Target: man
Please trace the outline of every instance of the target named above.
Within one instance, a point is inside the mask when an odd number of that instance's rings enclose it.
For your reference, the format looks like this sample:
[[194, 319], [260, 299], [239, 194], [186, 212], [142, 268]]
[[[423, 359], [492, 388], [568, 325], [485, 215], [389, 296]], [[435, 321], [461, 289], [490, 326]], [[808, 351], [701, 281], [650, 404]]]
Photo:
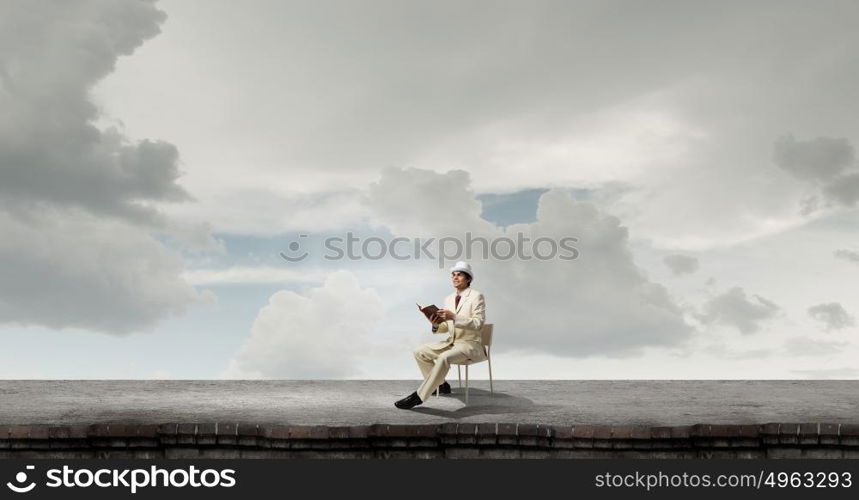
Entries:
[[445, 309], [440, 309], [431, 320], [433, 333], [450, 333], [449, 338], [443, 341], [427, 343], [417, 348], [414, 354], [424, 379], [417, 391], [394, 403], [396, 407], [402, 409], [410, 409], [425, 402], [437, 388], [441, 394], [449, 394], [451, 390], [450, 385], [444, 380], [450, 368], [450, 364], [467, 360], [480, 360], [485, 358], [481, 332], [485, 319], [485, 301], [482, 293], [470, 288], [474, 275], [469, 263], [459, 261], [450, 269], [452, 283], [456, 291], [444, 300]]

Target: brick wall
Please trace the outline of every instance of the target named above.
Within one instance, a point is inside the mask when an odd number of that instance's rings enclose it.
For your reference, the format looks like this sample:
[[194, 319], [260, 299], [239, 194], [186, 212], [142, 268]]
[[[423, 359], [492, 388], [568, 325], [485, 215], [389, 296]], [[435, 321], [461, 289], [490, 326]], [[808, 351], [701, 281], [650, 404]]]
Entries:
[[578, 425], [559, 426], [507, 423], [447, 423], [435, 425], [300, 426], [232, 423], [167, 423], [156, 425], [102, 424], [85, 426], [0, 425], [0, 457], [5, 458], [859, 458], [859, 424], [795, 423], [770, 423], [758, 425], [716, 425], [702, 424], [667, 427]]

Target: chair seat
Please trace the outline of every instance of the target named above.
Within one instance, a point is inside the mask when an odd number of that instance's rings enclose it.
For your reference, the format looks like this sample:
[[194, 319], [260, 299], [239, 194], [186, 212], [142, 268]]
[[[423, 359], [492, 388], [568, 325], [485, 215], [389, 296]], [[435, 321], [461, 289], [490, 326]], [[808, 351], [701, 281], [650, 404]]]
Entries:
[[470, 359], [462, 361], [452, 362], [449, 364], [462, 365], [469, 365], [481, 362], [487, 361], [488, 359], [484, 354], [483, 356], [476, 359]]

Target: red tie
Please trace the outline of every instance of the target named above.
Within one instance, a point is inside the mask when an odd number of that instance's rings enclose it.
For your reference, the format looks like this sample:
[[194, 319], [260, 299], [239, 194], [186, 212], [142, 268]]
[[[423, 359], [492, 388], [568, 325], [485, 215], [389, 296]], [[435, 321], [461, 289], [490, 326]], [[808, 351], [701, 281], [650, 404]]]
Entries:
[[460, 295], [456, 295], [455, 302], [455, 308], [459, 306], [458, 305], [460, 301], [461, 297]]

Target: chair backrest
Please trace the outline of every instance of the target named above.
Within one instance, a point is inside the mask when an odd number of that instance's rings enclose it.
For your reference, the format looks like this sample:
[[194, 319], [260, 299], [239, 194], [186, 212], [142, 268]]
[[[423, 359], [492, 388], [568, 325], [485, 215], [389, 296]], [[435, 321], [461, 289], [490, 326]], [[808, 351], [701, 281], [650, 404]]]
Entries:
[[482, 344], [485, 346], [491, 346], [492, 342], [493, 330], [493, 324], [484, 324], [481, 331], [482, 339]]

